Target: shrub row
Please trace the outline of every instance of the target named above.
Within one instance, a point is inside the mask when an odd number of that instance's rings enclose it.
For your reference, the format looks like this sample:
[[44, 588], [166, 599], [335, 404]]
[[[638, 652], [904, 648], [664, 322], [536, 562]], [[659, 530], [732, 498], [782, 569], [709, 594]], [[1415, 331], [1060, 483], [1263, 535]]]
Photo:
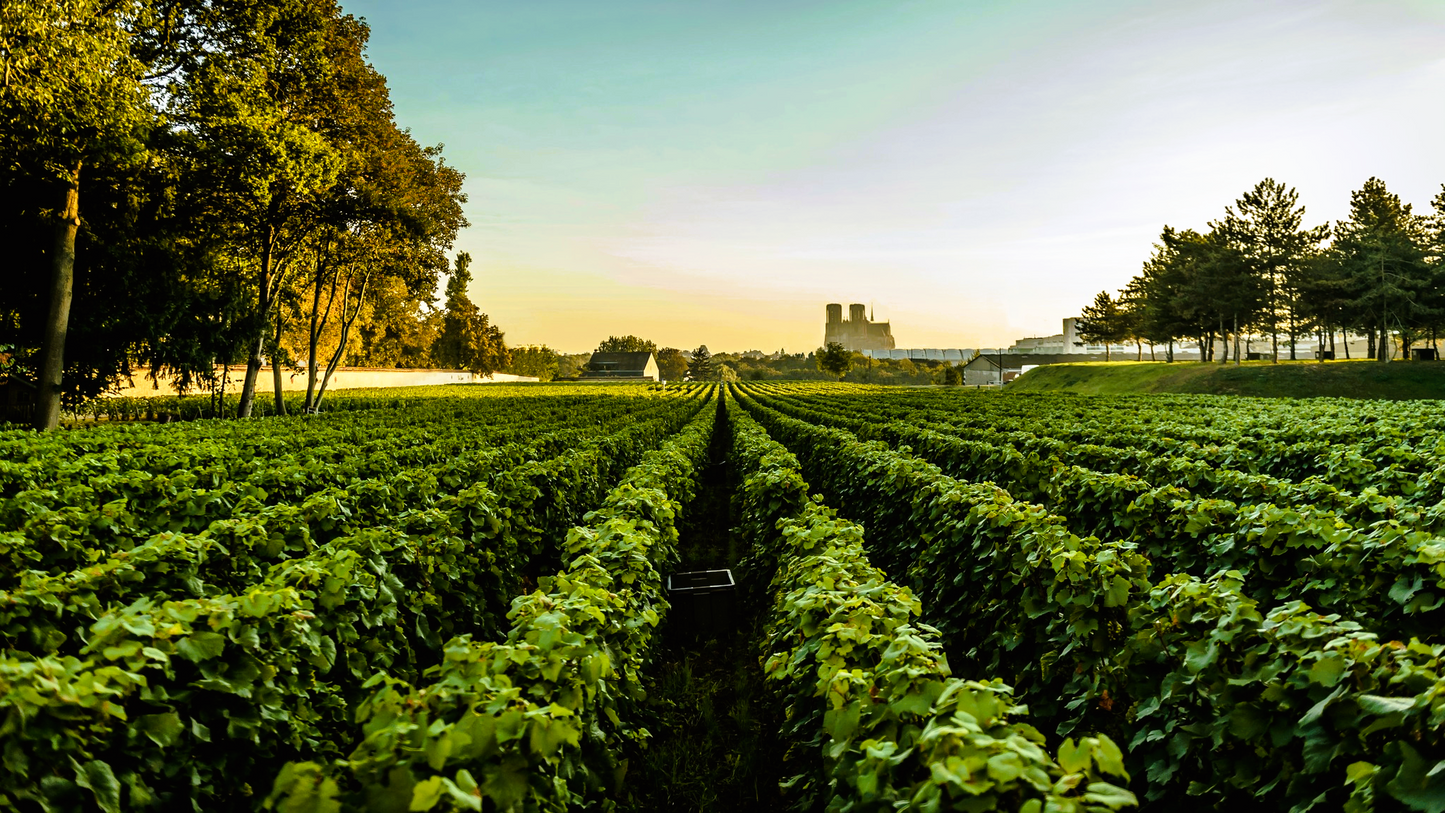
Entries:
[[975, 681], [952, 677], [934, 629], [917, 623], [920, 602], [869, 564], [862, 547], [862, 529], [808, 500], [797, 462], [745, 414], [735, 416], [733, 460], [746, 475], [740, 488], [742, 531], [754, 547], [746, 569], [753, 579], [772, 571], [773, 606], [767, 636], [766, 675], [790, 705], [785, 735], [794, 745], [796, 775], [786, 785], [798, 808], [855, 811], [890, 809], [950, 810], [1105, 811], [1134, 806], [1133, 794], [1104, 780], [1107, 775], [1127, 779], [1118, 747], [1107, 736], [1065, 740], [1055, 761], [1045, 749], [1043, 735], [1018, 719], [1026, 712], [1001, 680]]
[[756, 417], [798, 455], [806, 474], [853, 517], [870, 523], [874, 554], [886, 550], [893, 572], [902, 571], [940, 631], [952, 657], [1011, 682], [1035, 714], [1058, 725], [1061, 733], [1103, 731], [1128, 744], [1126, 763], [1147, 797], [1159, 803], [1267, 805], [1274, 809], [1436, 810], [1445, 782], [1433, 766], [1445, 755], [1442, 646], [1380, 640], [1353, 622], [1317, 613], [1297, 601], [1267, 611], [1240, 590], [1242, 575], [1230, 571], [1203, 580], [1180, 574], [1150, 584], [1143, 576], [1149, 564], [1130, 544], [1075, 537], [1057, 516], [1015, 500], [992, 484], [964, 484], [943, 475], [936, 467], [876, 443], [863, 443], [844, 431], [810, 425], [743, 400]]
[[369, 695], [359, 710], [360, 744], [347, 758], [326, 763], [308, 762], [288, 765], [279, 773], [266, 805], [289, 809], [357, 809], [395, 811], [444, 809], [560, 811], [601, 799], [621, 778], [615, 748], [622, 740], [646, 738], [635, 713], [641, 697], [640, 672], [658, 622], [667, 609], [660, 573], [674, 563], [678, 515], [692, 499], [716, 415], [708, 409], [661, 448], [648, 454], [566, 540], [568, 566], [513, 604], [511, 629], [503, 642], [479, 642], [467, 634], [448, 641], [443, 663], [426, 671], [426, 683], [415, 684], [381, 673], [368, 682]]
[[105, 809], [252, 809], [259, 804], [250, 777], [272, 775], [289, 760], [341, 758], [358, 742], [353, 720], [369, 701], [365, 683], [379, 673], [412, 679], [444, 657], [442, 641], [457, 632], [496, 629], [496, 616], [518, 590], [526, 563], [550, 558], [546, 548], [562, 521], [599, 502], [626, 463], [665, 435], [666, 428], [646, 425], [619, 434], [618, 442], [593, 445], [543, 463], [524, 463], [504, 495], [480, 486], [458, 493], [450, 511], [420, 510], [403, 527], [372, 527], [271, 567], [265, 579], [232, 594], [184, 600], [146, 598], [103, 612], [77, 640], [74, 654], [14, 654], [0, 663], [0, 714], [4, 714], [3, 751], [8, 771], [0, 781], [0, 798], [64, 810], [87, 799]]

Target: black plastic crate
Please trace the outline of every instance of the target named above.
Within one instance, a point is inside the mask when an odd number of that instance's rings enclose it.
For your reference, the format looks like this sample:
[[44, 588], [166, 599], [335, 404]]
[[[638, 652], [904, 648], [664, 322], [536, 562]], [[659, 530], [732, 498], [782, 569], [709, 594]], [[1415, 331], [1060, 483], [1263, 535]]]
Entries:
[[692, 638], [717, 637], [730, 633], [736, 626], [737, 603], [735, 582], [730, 569], [682, 572], [671, 574], [667, 580], [668, 599], [671, 605], [670, 624], [679, 635]]

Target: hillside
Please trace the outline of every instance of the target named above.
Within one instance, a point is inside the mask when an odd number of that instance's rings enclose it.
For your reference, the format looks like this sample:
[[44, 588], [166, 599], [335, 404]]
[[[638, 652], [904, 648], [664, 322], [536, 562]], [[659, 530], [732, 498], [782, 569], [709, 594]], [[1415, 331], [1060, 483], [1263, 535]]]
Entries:
[[1242, 395], [1268, 397], [1340, 397], [1394, 399], [1445, 399], [1445, 364], [1433, 362], [1398, 362], [1383, 364], [1370, 361], [1302, 362], [1246, 362], [1240, 365], [1190, 362], [1134, 362], [1130, 361], [1045, 365], [1032, 370], [1007, 386], [1008, 392], [1070, 392], [1084, 394], [1193, 393]]

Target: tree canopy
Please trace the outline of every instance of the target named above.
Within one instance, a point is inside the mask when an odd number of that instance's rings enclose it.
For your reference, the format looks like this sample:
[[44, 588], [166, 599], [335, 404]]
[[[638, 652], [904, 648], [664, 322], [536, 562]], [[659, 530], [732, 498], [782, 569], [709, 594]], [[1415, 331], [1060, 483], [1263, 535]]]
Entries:
[[631, 335], [624, 336], [610, 336], [598, 345], [596, 352], [657, 352], [656, 343]]
[[673, 348], [664, 348], [658, 351], [656, 358], [661, 379], [665, 381], [678, 381], [683, 379], [688, 371], [689, 361], [680, 349]]
[[718, 378], [718, 370], [706, 345], [700, 345], [693, 353], [692, 359], [688, 362], [687, 379], [693, 381], [712, 381]]
[[[153, 0], [17, 0], [0, 5], [0, 122], [0, 236], [21, 273], [0, 290], [0, 337], [46, 392], [40, 425], [53, 425], [60, 397], [73, 401], [93, 396], [139, 373], [166, 377], [183, 389], [218, 385], [217, 365], [246, 365], [241, 414], [248, 413], [263, 362], [306, 366], [315, 402], [325, 390], [325, 373], [342, 362], [416, 366], [434, 363], [433, 342], [444, 336], [456, 350], [458, 323], [449, 334], [435, 293], [458, 229], [464, 228], [462, 175], [442, 161], [441, 148], [420, 146], [396, 120], [384, 78], [367, 62], [368, 27], [332, 1], [262, 0], [252, 3], [160, 3]], [[472, 355], [470, 366], [493, 367], [503, 356]], [[489, 323], [471, 334], [501, 336]], [[487, 319], [462, 307], [473, 324]]]
[[846, 374], [853, 364], [853, 355], [840, 342], [828, 342], [825, 347], [818, 349], [815, 353], [816, 367], [821, 371], [841, 378]]
[[1241, 356], [1241, 336], [1269, 338], [1271, 359], [1280, 359], [1282, 336], [1291, 359], [1301, 338], [1314, 338], [1321, 359], [1333, 351], [1336, 333], [1365, 335], [1373, 357], [1386, 361], [1398, 351], [1407, 357], [1412, 343], [1437, 340], [1445, 322], [1445, 187], [1431, 202], [1432, 214], [1417, 215], [1376, 177], [1351, 194], [1350, 218], [1332, 225], [1305, 226], [1305, 210], [1295, 190], [1268, 177], [1246, 192], [1203, 232], [1165, 226], [1151, 256], [1115, 299], [1102, 292], [1084, 312], [1079, 333], [1101, 341], [1104, 335], [1171, 347], [1182, 338], [1199, 342], [1202, 360], [1210, 360], [1216, 343], [1223, 348], [1224, 361]]

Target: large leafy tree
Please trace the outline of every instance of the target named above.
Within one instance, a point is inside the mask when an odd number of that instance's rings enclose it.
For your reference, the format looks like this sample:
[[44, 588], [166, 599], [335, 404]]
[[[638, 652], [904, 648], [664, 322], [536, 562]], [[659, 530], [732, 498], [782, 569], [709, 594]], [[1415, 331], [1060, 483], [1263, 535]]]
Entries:
[[[298, 310], [306, 322], [307, 409], [314, 409], [332, 373], [350, 350], [352, 328], [364, 314], [377, 321], [378, 305], [389, 305], [399, 287], [415, 298], [427, 297], [449, 265], [445, 253], [466, 221], [462, 213], [461, 174], [441, 161], [439, 148], [424, 149], [396, 125], [383, 78], [363, 58], [368, 29], [353, 18], [338, 20], [332, 63], [337, 91], [328, 100], [326, 130], [344, 161], [335, 184], [318, 196], [307, 216], [315, 225], [298, 251], [307, 273], [296, 276]], [[281, 323], [287, 309], [277, 309], [273, 356], [283, 353]], [[329, 326], [334, 328], [323, 377], [319, 348]]]
[[559, 354], [545, 345], [512, 348], [510, 365], [505, 370], [511, 374], [536, 377], [541, 381], [550, 381], [557, 376], [559, 367]]
[[664, 348], [657, 352], [657, 362], [661, 379], [665, 381], [671, 381], [682, 380], [688, 371], [688, 360], [681, 350], [674, 348]]
[[208, 47], [198, 49], [182, 80], [168, 88], [172, 111], [182, 132], [190, 136], [189, 153], [193, 170], [217, 198], [214, 210], [234, 237], [230, 251], [253, 296], [253, 308], [246, 326], [248, 354], [238, 413], [242, 418], [250, 414], [267, 339], [267, 330], [290, 275], [297, 270], [297, 250], [321, 226], [318, 199], [335, 184], [345, 162], [330, 118], [336, 96], [345, 86], [348, 25], [333, 0], [267, 0], [256, 3], [218, 3], [205, 7], [197, 22]]
[[1172, 255], [1184, 299], [1183, 314], [1205, 351], [1201, 353], [1201, 361], [1212, 360], [1214, 337], [1218, 337], [1223, 348], [1221, 362], [1228, 362], [1231, 335], [1235, 358], [1239, 362], [1241, 330], [1259, 322], [1266, 305], [1266, 285], [1263, 278], [1254, 271], [1237, 242], [1232, 239], [1228, 230], [1213, 224], [1213, 228], [1203, 234], [1188, 230], [1176, 234], [1172, 240]]
[[830, 342], [815, 352], [815, 361], [819, 371], [836, 376], [840, 379], [848, 372], [853, 363], [853, 355], [839, 342]]
[[39, 347], [36, 427], [52, 430], [58, 423], [75, 273], [77, 238], [83, 224], [81, 207], [86, 176], [134, 164], [144, 152], [144, 138], [155, 117], [143, 82], [148, 68], [133, 51], [133, 27], [148, 17], [148, 7], [136, 0], [6, 0], [0, 7], [0, 142], [8, 191], [30, 217], [48, 225], [51, 245], [20, 260], [48, 270], [47, 283], [37, 298], [45, 302], [42, 320], [31, 317], [30, 343]]

